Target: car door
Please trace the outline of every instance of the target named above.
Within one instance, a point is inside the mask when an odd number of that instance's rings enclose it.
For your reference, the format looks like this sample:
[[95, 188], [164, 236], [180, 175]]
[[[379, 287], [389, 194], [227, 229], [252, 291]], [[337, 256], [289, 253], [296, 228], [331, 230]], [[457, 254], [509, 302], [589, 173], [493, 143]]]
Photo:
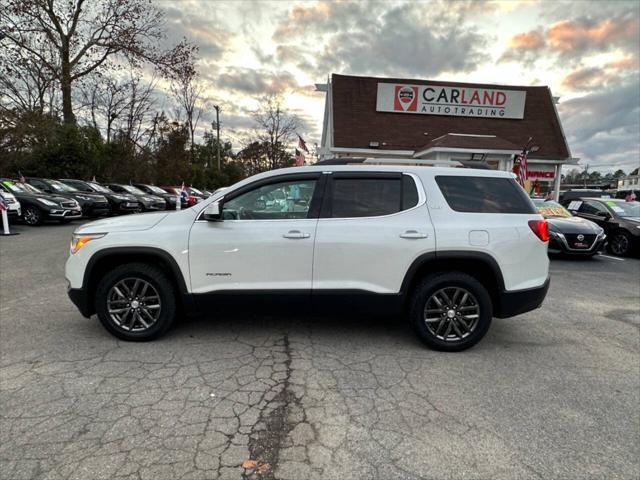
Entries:
[[355, 290], [361, 292], [384, 294], [398, 293], [405, 275], [413, 261], [423, 253], [435, 251], [435, 237], [426, 203], [426, 195], [418, 176], [393, 172], [334, 172], [329, 175], [317, 231], [313, 267], [313, 295], [330, 295], [332, 291]]
[[[203, 220], [201, 215], [192, 226], [189, 241], [189, 258], [191, 285], [194, 294], [212, 294], [224, 292], [259, 292], [274, 291], [284, 293], [289, 291], [310, 293], [312, 276], [313, 251], [321, 191], [321, 174], [317, 173], [278, 175], [226, 194], [221, 203], [222, 221], [215, 222]], [[282, 194], [281, 200], [276, 200], [277, 194]]]

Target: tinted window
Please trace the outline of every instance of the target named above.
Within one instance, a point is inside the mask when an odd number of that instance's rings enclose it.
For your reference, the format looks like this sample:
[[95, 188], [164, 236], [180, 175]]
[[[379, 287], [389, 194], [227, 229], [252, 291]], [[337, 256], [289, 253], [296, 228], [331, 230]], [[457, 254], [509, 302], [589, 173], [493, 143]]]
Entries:
[[485, 177], [441, 176], [436, 176], [435, 179], [449, 206], [454, 210], [460, 212], [485, 213], [537, 213], [523, 189], [512, 179], [507, 178]]
[[332, 205], [332, 218], [340, 218], [378, 216], [395, 213], [401, 210], [401, 178], [335, 178], [333, 182]]
[[596, 215], [600, 212], [604, 213], [608, 213], [607, 208], [597, 202], [589, 201], [584, 201], [580, 206], [578, 210], [581, 213]]
[[281, 182], [262, 186], [231, 199], [223, 203], [223, 215], [224, 219], [239, 220], [289, 219], [307, 218], [308, 212], [317, 180], [301, 180], [297, 181]]

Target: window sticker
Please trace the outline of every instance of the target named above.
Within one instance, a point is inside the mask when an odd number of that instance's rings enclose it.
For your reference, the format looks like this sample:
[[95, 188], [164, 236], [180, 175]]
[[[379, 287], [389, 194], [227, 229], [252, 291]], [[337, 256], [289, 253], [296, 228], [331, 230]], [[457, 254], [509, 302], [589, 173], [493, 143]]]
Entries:
[[568, 207], [569, 210], [578, 210], [582, 204], [584, 202], [577, 200], [571, 201]]
[[546, 217], [571, 217], [571, 215], [568, 211], [563, 208], [559, 207], [539, 207], [538, 209], [539, 213]]

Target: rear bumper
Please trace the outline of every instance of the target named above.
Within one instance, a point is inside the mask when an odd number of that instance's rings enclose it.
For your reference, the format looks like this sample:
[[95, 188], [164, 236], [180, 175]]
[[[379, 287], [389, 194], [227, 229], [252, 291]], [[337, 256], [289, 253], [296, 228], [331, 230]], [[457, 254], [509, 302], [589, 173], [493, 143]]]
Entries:
[[68, 288], [68, 295], [72, 302], [78, 309], [83, 316], [87, 318], [91, 316], [93, 312], [86, 294], [85, 290], [81, 289], [76, 289]]
[[535, 309], [540, 307], [548, 291], [550, 283], [550, 278], [548, 278], [542, 286], [529, 289], [513, 291], [503, 291], [498, 294], [497, 303], [494, 307], [494, 316], [498, 318], [506, 318], [515, 316]]

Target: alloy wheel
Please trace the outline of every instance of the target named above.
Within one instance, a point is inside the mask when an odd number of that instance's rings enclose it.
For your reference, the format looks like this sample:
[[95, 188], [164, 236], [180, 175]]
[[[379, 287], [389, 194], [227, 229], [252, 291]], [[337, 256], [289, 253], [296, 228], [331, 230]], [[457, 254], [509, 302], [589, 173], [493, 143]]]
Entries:
[[469, 336], [477, 327], [480, 317], [480, 307], [474, 295], [466, 289], [459, 287], [445, 287], [432, 294], [426, 302], [424, 312], [424, 321], [429, 332], [438, 339], [450, 342], [457, 342]]
[[40, 218], [40, 214], [39, 213], [36, 209], [32, 208], [26, 208], [23, 214], [24, 221], [29, 225], [35, 225], [39, 222]]
[[617, 234], [612, 238], [611, 243], [611, 249], [614, 254], [619, 255], [625, 255], [629, 248], [629, 240], [626, 235], [622, 234]]
[[110, 288], [107, 298], [108, 314], [115, 325], [128, 332], [140, 332], [150, 329], [157, 321], [161, 312], [161, 301], [158, 292], [154, 286], [144, 279], [132, 277], [121, 280]]

